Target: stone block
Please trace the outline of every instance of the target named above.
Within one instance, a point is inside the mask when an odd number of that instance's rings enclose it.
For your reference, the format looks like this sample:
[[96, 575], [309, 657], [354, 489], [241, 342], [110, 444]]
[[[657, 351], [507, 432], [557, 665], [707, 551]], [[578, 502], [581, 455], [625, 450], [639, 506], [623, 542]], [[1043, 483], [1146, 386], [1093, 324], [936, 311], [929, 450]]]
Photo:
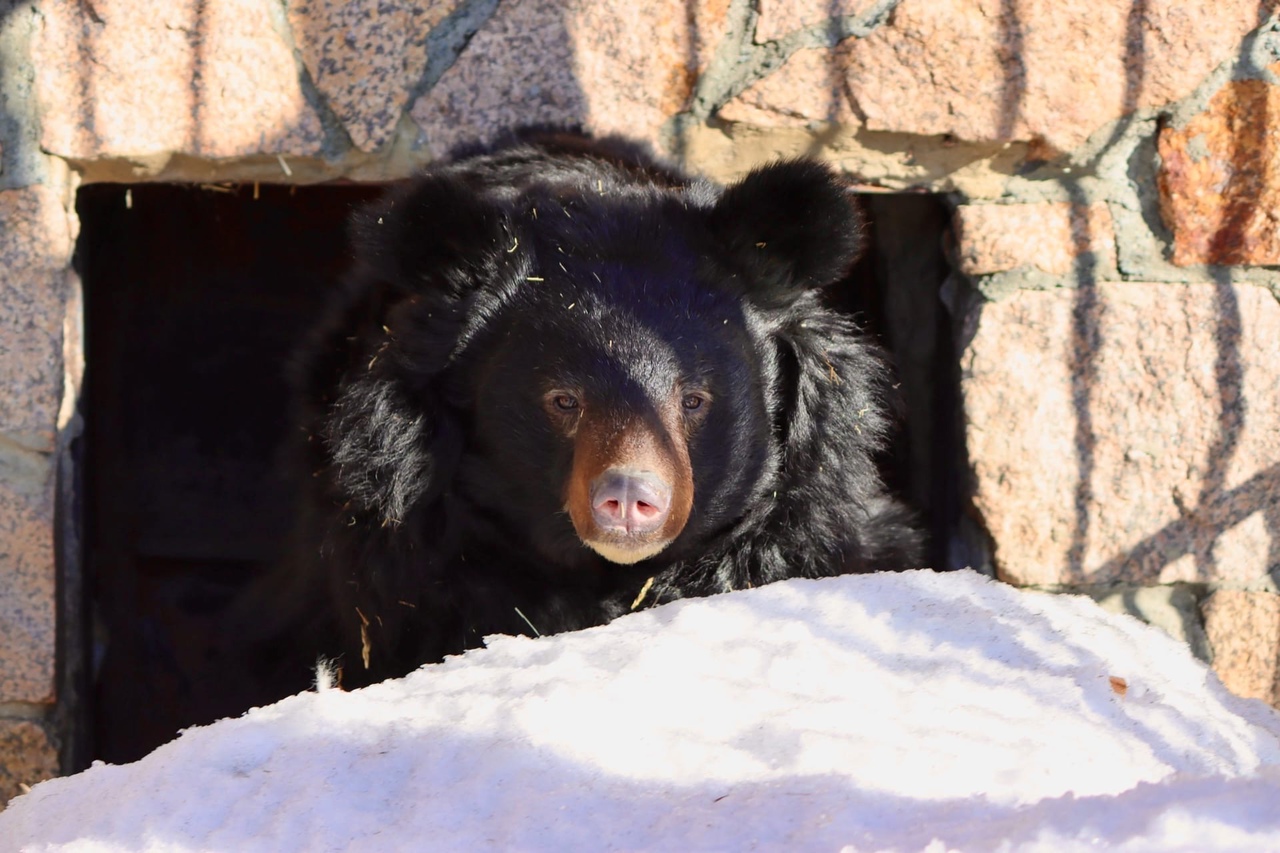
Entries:
[[288, 18], [304, 62], [316, 86], [345, 127], [354, 144], [363, 151], [374, 151], [391, 137], [406, 106], [412, 88], [420, 82], [428, 61], [427, 38], [432, 29], [457, 8], [461, 0], [413, 0], [404, 3], [381, 0], [288, 0]]
[[67, 295], [66, 268], [70, 261], [71, 239], [68, 217], [57, 194], [45, 187], [37, 186], [0, 192], [0, 390], [0, 435], [27, 447], [48, 452], [52, 450], [63, 385], [62, 359], [63, 329]]
[[1066, 275], [1087, 270], [1090, 279], [1114, 276], [1116, 265], [1116, 244], [1111, 214], [1106, 204], [1078, 205], [1066, 203], [961, 205], [956, 211], [953, 219], [959, 269], [967, 275], [980, 275], [1020, 269], [1035, 269], [1054, 275]]
[[35, 722], [24, 720], [0, 720], [0, 809], [9, 800], [24, 792], [24, 788], [58, 775], [59, 765], [57, 749], [42, 726]]
[[168, 0], [160, 5], [146, 0], [50, 0], [42, 4], [41, 24], [34, 40], [38, 95], [43, 116], [42, 147], [57, 155], [80, 160], [179, 153], [215, 159], [262, 153], [318, 154], [324, 135], [319, 118], [304, 97], [293, 52], [273, 24], [268, 6], [259, 0]]
[[460, 144], [475, 139], [492, 139], [520, 123], [566, 125], [584, 122], [589, 106], [573, 69], [574, 47], [560, 13], [562, 4], [553, 0], [523, 0], [503, 5], [470, 42], [452, 66], [428, 93], [417, 99], [411, 110], [412, 119], [424, 130], [433, 154], [443, 156]]
[[1280, 394], [1280, 364], [1275, 355], [1280, 333], [1280, 305], [1269, 291], [1255, 286], [1105, 283], [1076, 290], [1021, 291], [1003, 301], [981, 304], [966, 319], [961, 381], [974, 510], [992, 538], [996, 568], [1002, 578], [1023, 585], [1203, 582], [1256, 584], [1280, 567]]
[[1261, 699], [1280, 708], [1280, 685], [1277, 680], [1280, 675], [1280, 596], [1270, 592], [1223, 589], [1215, 592], [1205, 601], [1204, 610], [1206, 632], [1214, 658], [1212, 666], [1227, 688], [1238, 696]]
[[474, 140], [491, 140], [513, 127], [531, 124], [578, 125], [595, 134], [621, 134], [662, 148], [662, 126], [687, 105], [697, 74], [709, 60], [726, 29], [727, 2], [714, 0], [688, 4], [680, 0], [659, 0], [653, 3], [597, 2], [586, 0], [514, 0], [502, 4], [437, 84], [414, 104], [410, 114], [426, 134], [431, 151], [441, 156], [459, 144]]
[[49, 703], [55, 698], [56, 590], [54, 555], [54, 466], [50, 456], [20, 448], [0, 437], [0, 702]]
[[792, 32], [828, 21], [834, 17], [860, 15], [872, 7], [874, 0], [759, 0], [759, 17], [756, 28], [755, 41], [761, 43], [778, 39]]
[[856, 127], [861, 123], [846, 95], [846, 83], [841, 66], [835, 65], [832, 51], [811, 48], [795, 51], [780, 68], [756, 82], [719, 109], [717, 116], [723, 120], [763, 127], [806, 127], [817, 121]]
[[[1174, 236], [1172, 258], [1173, 264], [1280, 265], [1280, 225], [1274, 212], [1280, 204], [1280, 146], [1275, 133], [1275, 116], [1280, 113], [1280, 87], [1261, 80], [1239, 80], [1226, 83], [1212, 98], [1204, 111], [1190, 118], [1184, 126], [1165, 126], [1157, 137], [1160, 160], [1159, 185], [1162, 215]], [[1280, 63], [1270, 70], [1280, 72]]]
[[[1040, 140], [1049, 150], [1070, 151], [1103, 126], [1138, 109], [1165, 105], [1186, 97], [1217, 66], [1236, 55], [1243, 37], [1260, 24], [1268, 12], [1255, 0], [1222, 0], [1213, 4], [1155, 0], [1139, 4], [1118, 0], [1021, 0], [901, 0], [886, 23], [864, 38], [844, 40], [834, 53], [830, 66], [840, 71], [852, 106], [870, 129], [930, 135], [947, 134], [972, 141]], [[821, 77], [813, 85], [831, 88]]]

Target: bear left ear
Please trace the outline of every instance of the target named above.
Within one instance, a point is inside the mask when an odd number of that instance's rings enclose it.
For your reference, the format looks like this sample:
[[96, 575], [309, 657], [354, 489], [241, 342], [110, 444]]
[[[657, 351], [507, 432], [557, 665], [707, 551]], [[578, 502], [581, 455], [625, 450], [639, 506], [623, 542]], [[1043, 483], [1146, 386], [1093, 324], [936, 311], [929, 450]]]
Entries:
[[833, 283], [846, 274], [862, 249], [864, 220], [835, 174], [824, 165], [807, 159], [778, 162], [753, 171], [740, 181], [726, 189], [711, 213], [711, 227], [749, 276], [748, 297], [759, 305], [773, 308], [789, 306], [805, 291]]
[[402, 185], [352, 219], [353, 237], [359, 255], [377, 276], [409, 293], [435, 293], [449, 299], [459, 299], [487, 281], [510, 244], [509, 223], [504, 208], [475, 190], [461, 176], [444, 171], [419, 175]]

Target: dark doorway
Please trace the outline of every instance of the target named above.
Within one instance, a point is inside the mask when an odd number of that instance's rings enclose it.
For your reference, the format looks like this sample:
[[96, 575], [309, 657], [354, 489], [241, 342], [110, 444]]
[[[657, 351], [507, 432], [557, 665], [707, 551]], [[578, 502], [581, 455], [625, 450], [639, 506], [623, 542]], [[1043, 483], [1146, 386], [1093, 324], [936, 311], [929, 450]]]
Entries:
[[[352, 210], [381, 191], [374, 186], [262, 186], [92, 185], [80, 190], [77, 205], [82, 225], [76, 263], [85, 285], [87, 317], [85, 563], [91, 618], [90, 757], [115, 762], [133, 761], [171, 738], [181, 728], [238, 713], [259, 696], [251, 679], [220, 655], [215, 633], [232, 597], [271, 563], [290, 524], [291, 494], [275, 472], [290, 413], [287, 373], [291, 356], [341, 280], [350, 262], [345, 223]], [[830, 294], [836, 307], [855, 313], [893, 354], [909, 407], [898, 451], [885, 461], [898, 488], [918, 506], [936, 542], [944, 540], [954, 512], [954, 349], [938, 293], [948, 272], [942, 249], [947, 213], [938, 197], [918, 195], [864, 198], [872, 222], [869, 252], [848, 280]]]
[[92, 624], [91, 756], [113, 762], [132, 761], [170, 738], [179, 728], [243, 710], [250, 695], [236, 672], [219, 665], [212, 631], [234, 592], [271, 560], [289, 523], [289, 496], [273, 464], [290, 416], [286, 376], [291, 354], [349, 266], [345, 221], [353, 208], [379, 191], [373, 187], [94, 185], [81, 189], [76, 204], [82, 226], [76, 261], [85, 286], [87, 334], [86, 419], [86, 569]]
[[852, 314], [867, 332], [877, 338], [889, 356], [897, 378], [897, 401], [901, 406], [900, 430], [881, 466], [892, 487], [916, 509], [929, 537], [928, 566], [941, 570], [958, 568], [951, 546], [959, 528], [962, 456], [959, 392], [959, 366], [952, 318], [940, 295], [952, 272], [944, 247], [951, 216], [943, 197], [926, 193], [866, 194], [861, 199], [868, 221], [867, 249], [847, 280], [828, 292], [829, 305]]

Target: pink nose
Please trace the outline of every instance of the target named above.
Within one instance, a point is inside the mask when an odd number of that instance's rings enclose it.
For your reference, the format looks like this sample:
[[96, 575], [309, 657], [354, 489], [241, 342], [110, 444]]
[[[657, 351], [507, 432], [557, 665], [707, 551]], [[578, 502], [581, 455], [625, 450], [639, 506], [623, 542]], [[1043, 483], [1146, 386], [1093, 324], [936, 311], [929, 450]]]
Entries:
[[614, 468], [599, 476], [592, 485], [591, 498], [595, 521], [602, 530], [632, 534], [643, 534], [660, 528], [668, 517], [671, 501], [671, 487], [653, 472]]

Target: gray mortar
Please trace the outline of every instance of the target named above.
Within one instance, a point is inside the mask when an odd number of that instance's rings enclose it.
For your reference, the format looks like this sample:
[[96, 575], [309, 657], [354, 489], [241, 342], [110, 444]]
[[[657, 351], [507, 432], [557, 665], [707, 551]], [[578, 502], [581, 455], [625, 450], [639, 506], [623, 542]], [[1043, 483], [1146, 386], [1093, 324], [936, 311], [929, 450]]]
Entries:
[[44, 450], [33, 448], [17, 437], [0, 433], [0, 482], [5, 483], [6, 489], [25, 501], [36, 504], [43, 500], [50, 476], [50, 455]]
[[[1150, 113], [1134, 123], [1112, 148], [1102, 153], [1096, 167], [1098, 177], [1108, 189], [1107, 197], [1116, 231], [1119, 271], [1124, 280], [1176, 283], [1187, 282], [1218, 282], [1251, 283], [1276, 288], [1280, 283], [1280, 272], [1271, 267], [1217, 266], [1210, 265], [1176, 266], [1168, 260], [1173, 236], [1166, 226], [1160, 208], [1158, 181], [1160, 162], [1157, 146], [1158, 116]], [[1190, 97], [1203, 107], [1203, 94], [1199, 90]], [[1183, 102], [1175, 106], [1176, 111], [1183, 108]]]
[[1113, 188], [1109, 202], [1116, 231], [1118, 259], [1121, 276], [1127, 280], [1176, 283], [1189, 282], [1201, 283], [1214, 282], [1250, 283], [1270, 287], [1275, 293], [1280, 285], [1280, 270], [1266, 266], [1228, 266], [1206, 265], [1176, 266], [1169, 259], [1173, 236], [1165, 225], [1160, 209], [1160, 197], [1157, 180], [1160, 164], [1153, 121], [1151, 132], [1131, 140], [1132, 145], [1118, 148], [1106, 162], [1101, 174]]
[[[1107, 201], [1115, 229], [1119, 279], [1124, 280], [1176, 283], [1228, 281], [1266, 286], [1280, 298], [1280, 269], [1263, 266], [1176, 266], [1168, 260], [1173, 238], [1161, 216], [1158, 177], [1160, 165], [1156, 141], [1162, 116], [1175, 126], [1204, 110], [1210, 99], [1226, 81], [1235, 77], [1259, 78], [1259, 71], [1252, 64], [1234, 59], [1218, 67], [1187, 99], [1162, 110], [1142, 110], [1100, 129], [1064, 162], [1047, 165], [1033, 173], [1011, 179], [1006, 188], [1006, 201], [1061, 201], [1077, 192], [1088, 201]], [[1019, 286], [1038, 290], [1053, 285], [1053, 277], [1019, 271], [982, 280], [976, 285], [989, 298], [1000, 298]], [[1272, 35], [1254, 33], [1245, 52], [1252, 55], [1271, 50], [1278, 40]], [[1057, 286], [1071, 286], [1070, 276], [1057, 281]]]
[[[410, 91], [407, 103], [409, 107], [436, 85], [443, 76], [454, 64], [471, 39], [496, 13], [500, 0], [473, 0], [462, 4], [430, 31], [427, 37], [427, 53], [428, 61], [421, 78]], [[426, 150], [426, 140], [421, 129], [410, 119], [407, 108], [398, 129], [398, 134], [411, 133], [410, 147], [414, 150]]]
[[292, 53], [300, 88], [306, 103], [314, 110], [320, 121], [324, 135], [319, 156], [328, 161], [339, 161], [355, 148], [345, 127], [316, 86], [306, 65], [287, 18], [286, 0], [279, 0], [275, 3], [267, 4], [269, 18], [273, 28]]
[[409, 115], [413, 104], [433, 87], [454, 64], [471, 39], [496, 13], [501, 0], [471, 0], [461, 4], [425, 35], [427, 62], [420, 79], [410, 87], [404, 109], [388, 142], [370, 155], [360, 151], [351, 141], [349, 135], [311, 80], [300, 60], [300, 73], [308, 99], [317, 107], [328, 131], [331, 117], [342, 144], [331, 150], [326, 145], [325, 156], [339, 167], [342, 174], [359, 180], [375, 180], [400, 177], [431, 160], [425, 133]]
[[1162, 630], [1172, 637], [1188, 645], [1194, 656], [1207, 663], [1212, 663], [1212, 654], [1205, 631], [1200, 604], [1207, 590], [1203, 585], [1175, 584], [1160, 586], [1147, 586], [1123, 585], [1061, 590], [1065, 592], [1078, 592], [1090, 596], [1107, 612], [1126, 614]]
[[[1174, 127], [1184, 127], [1189, 120], [1206, 109], [1210, 100], [1228, 80], [1259, 79], [1280, 83], [1266, 67], [1280, 58], [1280, 13], [1270, 18], [1246, 38], [1238, 55], [1220, 64], [1183, 100], [1160, 109], [1142, 109], [1098, 129], [1079, 148], [1058, 159], [1007, 181], [1003, 202], [1104, 201], [1109, 204], [1115, 229], [1119, 279], [1172, 283], [1226, 281], [1267, 285], [1280, 299], [1280, 270], [1270, 267], [1175, 266], [1168, 260], [1173, 239], [1161, 215], [1157, 180], [1160, 166], [1155, 138], [1163, 121]], [[975, 285], [987, 298], [1001, 298], [1017, 288], [1073, 287], [1072, 276], [1056, 277], [1033, 271], [1021, 270], [979, 278]]]
[[[297, 50], [299, 73], [305, 95], [320, 115], [326, 131], [325, 159], [338, 165], [342, 174], [357, 179], [376, 180], [401, 176], [431, 160], [425, 133], [409, 114], [413, 104], [433, 87], [454, 64], [471, 39], [495, 14], [501, 0], [473, 0], [463, 3], [428, 32], [424, 39], [427, 62], [421, 77], [409, 89], [405, 107], [389, 140], [369, 155], [356, 147], [342, 123], [315, 86]], [[288, 44], [293, 44], [293, 33], [285, 31]]]
[[9, 721], [25, 721], [42, 723], [48, 719], [48, 706], [42, 704], [22, 702], [0, 702], [0, 720]]
[[755, 57], [753, 53], [753, 36], [759, 16], [755, 0], [731, 0], [726, 16], [726, 31], [706, 69], [698, 76], [687, 109], [668, 120], [660, 132], [665, 148], [675, 153], [678, 160], [685, 160], [685, 139], [688, 126], [703, 123], [730, 97], [726, 93], [745, 78], [760, 79], [769, 72], [755, 67]]
[[1129, 279], [1166, 280], [1184, 280], [1187, 275], [1167, 261], [1173, 237], [1166, 227], [1161, 213], [1158, 183], [1159, 159], [1156, 144], [1158, 121], [1153, 117], [1133, 123], [1129, 133], [1122, 137], [1114, 147], [1099, 158], [1098, 173], [1112, 190], [1109, 201], [1116, 232], [1117, 258], [1121, 275]]
[[986, 301], [997, 302], [1010, 297], [1021, 291], [1031, 290], [1040, 291], [1059, 289], [1073, 289], [1078, 287], [1078, 282], [1075, 276], [1070, 274], [1061, 276], [1034, 269], [1019, 269], [972, 277], [971, 281], [974, 287]]
[[[304, 184], [343, 178], [378, 181], [404, 177], [431, 159], [420, 129], [404, 110], [391, 140], [372, 153], [361, 151], [352, 142], [346, 128], [315, 85], [301, 55], [287, 17], [283, 0], [268, 3], [271, 25], [293, 52], [295, 67], [305, 99], [319, 117], [324, 134], [320, 152], [313, 156], [285, 156], [291, 174], [284, 174], [276, 155], [260, 154], [217, 160], [184, 153], [167, 153], [148, 158], [66, 159], [69, 166], [80, 173], [83, 183], [159, 181], [182, 182], [232, 182], [263, 181]], [[25, 112], [14, 125], [32, 142], [24, 149], [9, 142], [15, 135], [5, 123], [10, 116], [0, 110], [0, 144], [5, 144], [5, 172], [0, 174], [0, 188], [11, 184], [9, 161], [21, 150], [35, 155], [28, 158], [44, 173], [48, 164], [39, 152], [31, 82], [34, 75], [27, 51], [31, 26], [19, 27], [0, 26], [0, 97], [15, 68], [22, 68], [22, 86], [8, 100], [23, 105]], [[468, 0], [427, 34], [428, 61], [421, 79], [410, 89], [408, 104], [432, 87], [454, 63], [475, 33], [493, 16], [501, 0]], [[15, 51], [5, 38], [11, 29], [20, 29], [22, 38]], [[0, 14], [12, 6], [29, 9], [30, 3], [16, 4], [11, 0], [0, 0]], [[11, 185], [33, 184], [32, 178], [21, 178]]]
[[[354, 145], [346, 128], [317, 87], [304, 61], [287, 18], [285, 0], [270, 5], [271, 20], [274, 28], [293, 52], [299, 80], [305, 99], [318, 115], [325, 133], [320, 159], [337, 166], [340, 173], [356, 172], [369, 173], [371, 178], [386, 177], [379, 173], [401, 171], [405, 168], [394, 164], [423, 159], [426, 146], [422, 131], [408, 115], [408, 107], [403, 111], [390, 140], [370, 155], [361, 151]], [[471, 0], [462, 4], [425, 35], [427, 63], [420, 79], [410, 88], [406, 104], [411, 105], [435, 85], [454, 63], [474, 35], [496, 13], [500, 0]], [[379, 160], [389, 161], [379, 168]]]
[[1238, 79], [1260, 79], [1272, 85], [1280, 85], [1280, 77], [1269, 70], [1269, 66], [1280, 60], [1280, 12], [1274, 14], [1246, 39], [1241, 61], [1237, 71]]
[[1246, 36], [1238, 54], [1220, 65], [1186, 98], [1166, 110], [1170, 126], [1180, 130], [1195, 116], [1205, 111], [1210, 101], [1228, 80], [1242, 80], [1257, 79], [1273, 84], [1280, 84], [1280, 78], [1268, 70], [1268, 66], [1280, 59], [1280, 12], [1269, 18], [1255, 30]]
[[1187, 152], [1194, 162], [1199, 163], [1209, 157], [1210, 153], [1206, 139], [1203, 134], [1198, 134], [1189, 140], [1187, 146]]
[[0, 0], [0, 143], [3, 147], [3, 157], [0, 161], [0, 190], [42, 183], [49, 179], [48, 161], [40, 150], [39, 125], [34, 94], [35, 72], [30, 53], [30, 46], [38, 13], [32, 3], [13, 0]]

